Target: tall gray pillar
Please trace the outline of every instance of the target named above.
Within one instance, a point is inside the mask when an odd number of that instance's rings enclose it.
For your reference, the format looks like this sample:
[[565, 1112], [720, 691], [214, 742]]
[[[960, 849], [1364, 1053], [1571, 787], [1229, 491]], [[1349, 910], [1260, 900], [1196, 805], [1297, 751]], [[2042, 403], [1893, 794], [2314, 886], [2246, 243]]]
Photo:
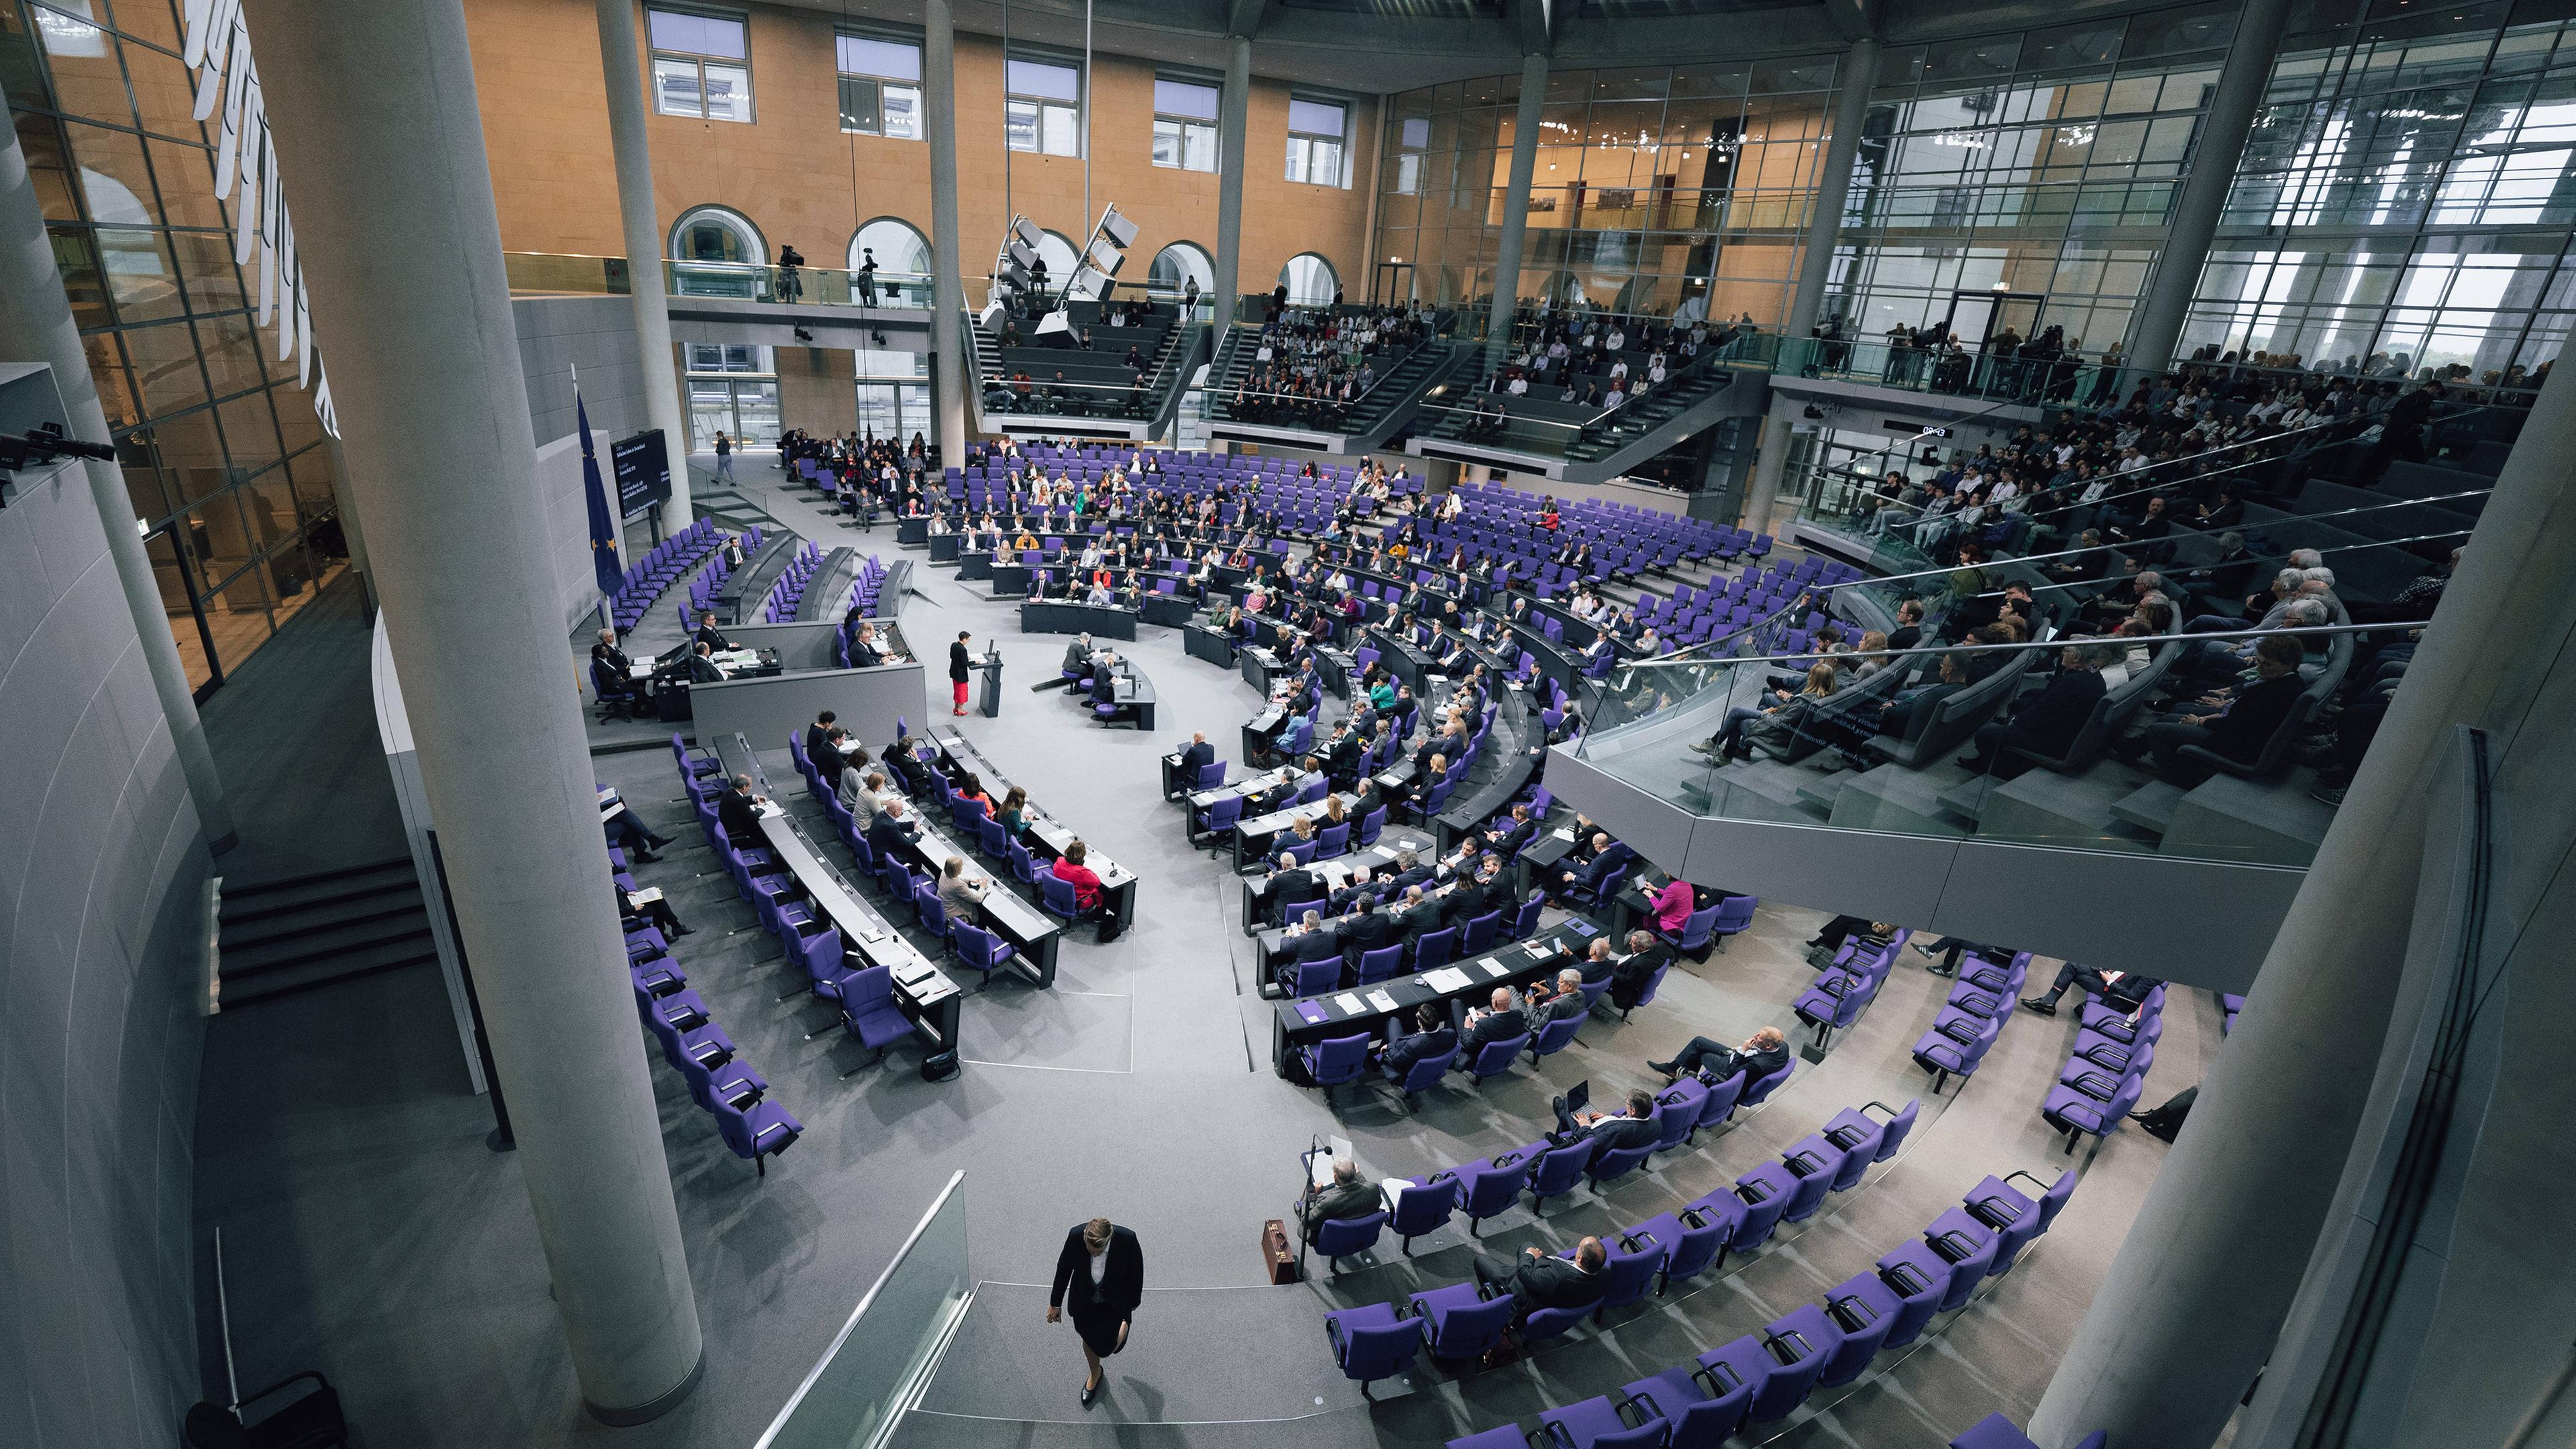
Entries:
[[1212, 289], [1214, 305], [1212, 320], [1218, 345], [1222, 345], [1224, 331], [1233, 321], [1240, 292], [1239, 279], [1242, 191], [1246, 166], [1251, 44], [1250, 37], [1234, 33], [1227, 37], [1228, 59], [1221, 101], [1221, 165], [1217, 255]]
[[964, 302], [960, 269], [963, 248], [959, 227], [953, 44], [954, 26], [950, 0], [924, 0], [925, 121], [931, 158], [933, 242], [932, 253], [934, 313], [932, 323], [934, 386], [938, 444], [943, 468], [965, 466], [965, 378], [961, 323]]
[[702, 1341], [612, 898], [601, 889], [602, 846], [577, 695], [567, 685], [562, 619], [546, 586], [551, 526], [542, 502], [461, 0], [247, 0], [247, 16], [337, 407], [461, 935], [520, 1148], [518, 1157], [586, 1407], [605, 1423], [641, 1422], [680, 1401], [701, 1371]]
[[[1801, 249], [1800, 267], [1781, 330], [1783, 340], [1806, 338], [1816, 324], [1848, 199], [1851, 177], [1879, 61], [1880, 42], [1866, 38], [1854, 41], [1842, 61], [1841, 85], [1822, 162], [1810, 224]], [[1775, 394], [1763, 430], [1743, 525], [1756, 533], [1772, 532], [1772, 518], [1791, 443], [1795, 405]]]
[[1547, 54], [1535, 52], [1524, 56], [1504, 214], [1499, 232], [1485, 350], [1488, 371], [1506, 353], [1510, 340], [1525, 241], [1527, 211], [1549, 65]]
[[[103, 444], [113, 441], [45, 227], [41, 203], [13, 127], [0, 141], [0, 356], [49, 363], [66, 407], [65, 433], [82, 441]], [[235, 844], [235, 828], [221, 781], [207, 746], [191, 689], [121, 470], [116, 462], [87, 460], [84, 469], [152, 681], [209, 848], [219, 854]], [[6, 114], [6, 95], [0, 93], [0, 114]]]
[[2514, 737], [2552, 664], [2511, 621], [2562, 627], [2576, 589], [2576, 511], [2563, 486], [2576, 451], [2576, 375], [2550, 377], [2498, 479], [2467, 550], [2280, 929], [2245, 1006], [2029, 1425], [2043, 1449], [2059, 1449], [2100, 1428], [2113, 1443], [2196, 1449], [2211, 1444], [2271, 1353], [2338, 1188], [2373, 1081], [2406, 958], [2433, 772], [2449, 766], [2451, 727], [2468, 722]]
[[2237, 16], [2235, 35], [2223, 65], [2148, 290], [2133, 327], [2125, 362], [2132, 367], [2162, 367], [2173, 359], [2186, 314], [2214, 238], [2224, 202], [2265, 90], [2287, 17], [2290, 0], [2248, 0]]
[[663, 241], [655, 200], [634, 0], [595, 0], [624, 245], [629, 266], [630, 298], [641, 362], [641, 383], [649, 426], [662, 431], [672, 464], [671, 497], [662, 509], [666, 534], [686, 529], [693, 517], [687, 457], [688, 448], [666, 296]]

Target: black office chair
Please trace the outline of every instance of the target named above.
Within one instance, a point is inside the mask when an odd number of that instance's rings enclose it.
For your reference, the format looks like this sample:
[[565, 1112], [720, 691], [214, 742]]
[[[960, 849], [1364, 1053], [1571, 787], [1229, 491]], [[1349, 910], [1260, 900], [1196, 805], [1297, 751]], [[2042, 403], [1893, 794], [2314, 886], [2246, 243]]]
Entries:
[[[321, 1373], [308, 1371], [293, 1375], [228, 1407], [204, 1401], [190, 1407], [183, 1424], [184, 1437], [191, 1449], [321, 1449], [348, 1444], [346, 1422], [336, 1393]], [[245, 1423], [238, 1415], [243, 1408], [309, 1378], [315, 1389], [255, 1423]]]

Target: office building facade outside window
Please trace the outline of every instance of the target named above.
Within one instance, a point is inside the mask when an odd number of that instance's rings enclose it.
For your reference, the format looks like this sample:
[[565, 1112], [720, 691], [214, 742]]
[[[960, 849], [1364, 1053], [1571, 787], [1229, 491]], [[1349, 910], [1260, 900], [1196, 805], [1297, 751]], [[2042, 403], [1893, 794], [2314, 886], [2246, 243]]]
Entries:
[[[1506, 282], [1522, 300], [1658, 315], [1749, 315], [1776, 327], [1794, 277], [1831, 100], [1833, 56], [1778, 61], [1554, 71], [1543, 103], [1521, 272]], [[1495, 253], [1506, 200], [1519, 81], [1516, 74], [1441, 85], [1393, 95], [1385, 101], [1376, 254], [1383, 260], [1372, 294], [1413, 297], [1443, 305], [1482, 304], [1493, 296]]]
[[739, 15], [648, 7], [647, 14], [656, 107], [661, 114], [748, 123], [754, 120], [747, 42], [747, 21]]
[[1080, 69], [1072, 63], [1016, 57], [1007, 61], [1006, 133], [1011, 150], [1070, 157], [1080, 156], [1082, 91]]
[[1158, 76], [1154, 83], [1155, 102], [1152, 161], [1157, 166], [1213, 173], [1219, 169], [1218, 129], [1220, 89], [1214, 84]]
[[2331, 6], [2312, 29], [2285, 37], [2182, 334], [2183, 349], [2252, 353], [2311, 369], [2420, 376], [2430, 367], [2476, 382], [2527, 382], [2559, 353], [2576, 318], [2576, 263], [2567, 254], [2576, 219], [2576, 22], [2524, 5], [2369, 17]]
[[844, 33], [835, 37], [841, 129], [845, 132], [911, 140], [921, 139], [920, 47], [917, 43]]
[[1289, 182], [1342, 187], [1350, 183], [1344, 166], [1348, 150], [1349, 107], [1337, 101], [1291, 97], [1289, 104], [1289, 126], [1285, 176]]
[[0, 75], [179, 652], [201, 698], [346, 569], [327, 443], [292, 356], [278, 360], [275, 332], [255, 322], [256, 282], [235, 265], [227, 209], [215, 199], [210, 138], [192, 115], [193, 75], [179, 58], [181, 23], [170, 0], [134, 0], [118, 6], [0, 7]]

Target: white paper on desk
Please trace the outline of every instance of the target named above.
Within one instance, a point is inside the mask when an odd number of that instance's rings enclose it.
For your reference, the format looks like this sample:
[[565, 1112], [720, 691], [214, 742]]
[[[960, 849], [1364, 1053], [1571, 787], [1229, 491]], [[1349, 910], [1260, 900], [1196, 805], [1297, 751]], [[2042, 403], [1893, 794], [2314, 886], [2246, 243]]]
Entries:
[[665, 897], [662, 888], [654, 887], [630, 892], [629, 898], [634, 904], [645, 905], [660, 901]]
[[1345, 992], [1337, 995], [1334, 999], [1337, 1006], [1346, 1014], [1358, 1014], [1365, 1010], [1365, 1005], [1359, 996], [1352, 992]]
[[1506, 973], [1506, 967], [1497, 958], [1489, 956], [1480, 960], [1477, 964], [1483, 969], [1489, 978], [1498, 977]]
[[1570, 827], [1560, 828], [1553, 832], [1557, 838], [1571, 842], [1575, 837], [1574, 832]]
[[1370, 1004], [1381, 1012], [1392, 1013], [1397, 1010], [1397, 1004], [1390, 994], [1382, 989], [1371, 992], [1368, 998]]
[[630, 667], [630, 679], [646, 679], [650, 678], [655, 667], [649, 663], [632, 663]]
[[1525, 943], [1524, 948], [1533, 961], [1542, 961], [1550, 958], [1556, 953], [1551, 946], [1545, 946], [1536, 941]]
[[1427, 974], [1423, 978], [1424, 982], [1435, 990], [1445, 993], [1461, 990], [1471, 985], [1471, 978], [1461, 969], [1454, 967], [1445, 967]]

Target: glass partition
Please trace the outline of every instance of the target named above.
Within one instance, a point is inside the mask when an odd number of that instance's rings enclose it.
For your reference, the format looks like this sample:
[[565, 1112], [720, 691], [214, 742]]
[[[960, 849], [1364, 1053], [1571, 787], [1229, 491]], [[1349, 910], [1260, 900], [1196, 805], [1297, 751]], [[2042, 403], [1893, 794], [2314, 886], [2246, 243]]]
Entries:
[[[878, 268], [867, 273], [835, 268], [808, 266], [788, 268], [757, 264], [670, 260], [664, 262], [666, 291], [672, 296], [717, 298], [787, 304], [895, 310], [927, 309], [931, 304], [931, 275]], [[630, 291], [626, 258], [542, 253], [505, 253], [505, 272], [513, 295], [621, 295]]]
[[757, 1442], [757, 1449], [871, 1449], [888, 1441], [904, 1407], [916, 1397], [972, 1300], [976, 1282], [970, 1271], [962, 1170], [951, 1179], [782, 1411]]

